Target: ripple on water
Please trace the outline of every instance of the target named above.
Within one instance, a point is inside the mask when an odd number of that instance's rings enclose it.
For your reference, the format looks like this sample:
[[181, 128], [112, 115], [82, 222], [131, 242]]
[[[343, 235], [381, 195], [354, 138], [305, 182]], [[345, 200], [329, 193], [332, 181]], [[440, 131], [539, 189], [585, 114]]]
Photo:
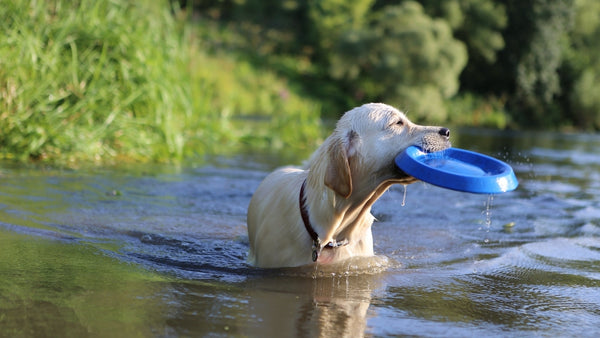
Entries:
[[523, 246], [522, 250], [527, 256], [544, 265], [546, 269], [553, 269], [566, 274], [580, 275], [600, 281], [600, 240], [595, 237], [578, 237], [576, 238], [558, 238], [547, 241], [531, 243]]
[[600, 314], [600, 295], [597, 291], [600, 284], [600, 238], [591, 237], [558, 238], [537, 242], [529, 243], [510, 249], [497, 258], [474, 262], [471, 266], [471, 272], [456, 278], [462, 289], [469, 290], [466, 302], [471, 305], [460, 310], [470, 316], [484, 318], [487, 322], [500, 323], [510, 329], [526, 329], [535, 326], [538, 331], [550, 335], [554, 332], [564, 332], [564, 327], [570, 327], [571, 333], [578, 332], [587, 335], [591, 332], [597, 332], [598, 315]]
[[236, 240], [228, 239], [214, 239], [159, 235], [159, 234], [136, 231], [127, 232], [124, 239], [127, 243], [114, 254], [127, 260], [131, 260], [165, 273], [174, 275], [181, 278], [196, 279], [210, 279], [231, 282], [243, 281], [250, 275], [254, 274], [253, 269], [246, 262], [248, 243], [242, 237]]
[[477, 271], [487, 275], [498, 276], [518, 280], [522, 283], [551, 286], [556, 285], [569, 285], [600, 286], [600, 238], [589, 236], [591, 237], [559, 238], [525, 244], [519, 247], [511, 249], [496, 259], [476, 264]]
[[163, 272], [180, 277], [194, 279], [214, 279], [231, 282], [245, 280], [249, 277], [263, 275], [276, 275], [292, 277], [314, 278], [345, 277], [363, 275], [373, 275], [401, 265], [385, 256], [359, 257], [354, 257], [335, 264], [311, 264], [299, 267], [275, 269], [261, 269], [252, 267], [246, 263], [248, 247], [247, 239], [241, 238], [236, 240], [224, 239], [205, 239], [183, 238], [147, 233], [136, 231], [132, 231], [125, 234], [130, 237], [127, 245], [121, 248], [116, 254]]

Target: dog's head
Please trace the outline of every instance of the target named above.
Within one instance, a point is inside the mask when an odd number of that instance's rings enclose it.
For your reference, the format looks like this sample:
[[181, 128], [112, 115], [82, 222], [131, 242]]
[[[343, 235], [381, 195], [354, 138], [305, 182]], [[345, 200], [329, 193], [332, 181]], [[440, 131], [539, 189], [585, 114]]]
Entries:
[[422, 126], [412, 123], [404, 114], [393, 107], [379, 103], [369, 103], [353, 109], [345, 113], [337, 123], [335, 131], [325, 142], [324, 146], [328, 156], [327, 166], [324, 179], [325, 185], [347, 199], [352, 193], [354, 182], [361, 182], [367, 180], [375, 186], [387, 181], [394, 183], [411, 183], [417, 181], [397, 168], [394, 163], [394, 158], [409, 146], [418, 146], [429, 152], [443, 150], [450, 146], [449, 138], [450, 132], [447, 128], [431, 126]]

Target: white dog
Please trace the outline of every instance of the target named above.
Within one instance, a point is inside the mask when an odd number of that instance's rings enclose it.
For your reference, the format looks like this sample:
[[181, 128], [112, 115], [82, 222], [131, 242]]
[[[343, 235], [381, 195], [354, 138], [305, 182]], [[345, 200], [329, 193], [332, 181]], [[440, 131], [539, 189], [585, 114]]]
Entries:
[[257, 189], [250, 202], [247, 219], [250, 248], [249, 262], [258, 267], [293, 267], [313, 263], [332, 263], [356, 256], [370, 256], [374, 255], [371, 228], [374, 217], [370, 214], [371, 206], [393, 183], [410, 184], [417, 180], [395, 167], [394, 158], [407, 147], [413, 145], [419, 146], [426, 151], [437, 151], [450, 147], [448, 128], [417, 125], [409, 121], [404, 114], [392, 107], [381, 103], [369, 103], [346, 112], [338, 122], [334, 131], [314, 153], [304, 169], [289, 167], [279, 169], [267, 176]]

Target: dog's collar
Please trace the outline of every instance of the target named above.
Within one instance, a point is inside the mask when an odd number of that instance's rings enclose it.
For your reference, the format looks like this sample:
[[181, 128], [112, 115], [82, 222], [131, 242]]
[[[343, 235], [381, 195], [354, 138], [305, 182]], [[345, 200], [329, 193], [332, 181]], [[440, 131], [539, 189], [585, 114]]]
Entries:
[[316, 232], [312, 226], [309, 219], [308, 208], [306, 205], [305, 189], [306, 183], [306, 178], [302, 184], [300, 191], [299, 198], [299, 204], [301, 216], [305, 227], [310, 236], [312, 240], [312, 261], [315, 262], [323, 248], [334, 248], [348, 244], [347, 238], [340, 242], [333, 240], [324, 245], [321, 244], [321, 240]]

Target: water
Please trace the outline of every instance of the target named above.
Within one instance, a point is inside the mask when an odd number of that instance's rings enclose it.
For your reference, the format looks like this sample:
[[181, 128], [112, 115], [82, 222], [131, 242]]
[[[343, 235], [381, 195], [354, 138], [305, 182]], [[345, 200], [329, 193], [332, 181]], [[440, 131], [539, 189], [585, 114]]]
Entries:
[[408, 335], [431, 336], [554, 336], [597, 336], [600, 332], [600, 137], [593, 135], [562, 135], [546, 133], [492, 133], [485, 131], [461, 130], [453, 132], [453, 145], [491, 155], [512, 164], [521, 183], [517, 190], [492, 197], [451, 191], [420, 183], [411, 184], [406, 195], [403, 186], [396, 186], [375, 204], [374, 246], [379, 257], [366, 261], [352, 261], [331, 271], [292, 269], [269, 271], [254, 269], [245, 263], [248, 247], [245, 222], [246, 209], [252, 193], [266, 173], [281, 163], [257, 156], [217, 159], [198, 167], [145, 166], [113, 169], [61, 170], [0, 164], [0, 336], [361, 336]]

